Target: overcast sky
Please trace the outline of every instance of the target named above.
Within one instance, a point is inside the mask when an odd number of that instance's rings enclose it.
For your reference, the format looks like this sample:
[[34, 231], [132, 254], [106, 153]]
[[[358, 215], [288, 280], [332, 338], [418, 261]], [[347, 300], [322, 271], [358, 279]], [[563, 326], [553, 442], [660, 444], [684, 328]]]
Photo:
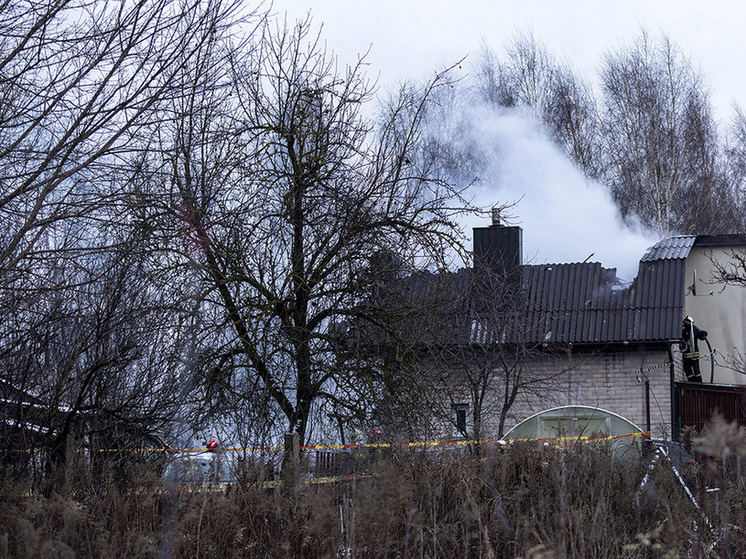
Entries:
[[[664, 30], [701, 70], [710, 86], [716, 118], [724, 121], [730, 118], [734, 101], [746, 108], [746, 5], [735, 1], [704, 2], [659, 0], [633, 1], [471, 0], [452, 1], [422, 0], [275, 0], [271, 11], [292, 21], [310, 12], [316, 25], [323, 25], [322, 37], [344, 64], [368, 50], [368, 76], [377, 78], [381, 90], [392, 89], [399, 81], [429, 77], [435, 69], [467, 57], [465, 68], [477, 59], [482, 40], [500, 54], [502, 47], [519, 31], [530, 30], [555, 56], [566, 59], [582, 77], [593, 79], [603, 53], [638, 38], [643, 27], [655, 35]], [[504, 145], [531, 145], [530, 152], [501, 153], [502, 161], [493, 192], [485, 192], [485, 184], [475, 194], [480, 201], [524, 195], [530, 199], [517, 208], [519, 222], [524, 227], [525, 257], [535, 262], [559, 262], [583, 260], [591, 253], [606, 266], [619, 268], [620, 274], [630, 279], [646, 246], [655, 241], [649, 234], [623, 231], [611, 217], [597, 185], [588, 184], [547, 145], [536, 148], [541, 139], [510, 119], [495, 126]], [[576, 199], [574, 207], [560, 210], [551, 200]], [[544, 209], [537, 207], [537, 198], [545, 199]], [[593, 230], [606, 224], [606, 235]], [[519, 180], [522, 168], [531, 179]], [[589, 224], [581, 230], [572, 224]]]

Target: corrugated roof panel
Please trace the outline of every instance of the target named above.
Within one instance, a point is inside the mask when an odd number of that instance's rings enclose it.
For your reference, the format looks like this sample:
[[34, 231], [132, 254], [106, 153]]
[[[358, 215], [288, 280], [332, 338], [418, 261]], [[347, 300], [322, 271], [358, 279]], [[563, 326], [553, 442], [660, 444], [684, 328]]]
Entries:
[[646, 340], [650, 339], [650, 325], [649, 323], [651, 319], [650, 313], [650, 309], [646, 308], [641, 308], [636, 311], [637, 325], [636, 323], [637, 332], [634, 340]]
[[669, 307], [683, 307], [684, 303], [685, 288], [686, 282], [685, 274], [686, 270], [686, 261], [682, 259], [667, 261], [668, 266], [667, 275], [668, 282], [666, 286], [665, 296], [663, 298], [663, 305]]
[[557, 310], [562, 308], [562, 303], [560, 295], [567, 287], [563, 271], [563, 267], [559, 266], [553, 266], [548, 270], [549, 274], [544, 284], [544, 293], [546, 297], [547, 308], [553, 310]]
[[581, 340], [589, 340], [594, 329], [594, 318], [592, 309], [584, 306], [584, 311], [579, 313], [576, 328], [576, 339]]
[[[655, 341], [674, 339], [680, 336], [684, 302], [686, 257], [694, 243], [695, 237], [681, 236], [662, 240], [648, 250], [641, 261], [637, 278], [630, 286], [623, 288], [616, 284], [615, 270], [603, 268], [600, 263], [584, 263], [523, 265], [523, 309], [521, 323], [514, 328], [510, 336], [515, 341], [542, 343], [549, 332], [551, 343], [595, 343]], [[410, 278], [406, 285], [401, 286], [413, 299], [430, 302], [438, 301], [444, 320], [472, 301], [471, 290], [473, 278], [470, 272], [456, 274], [424, 274]], [[466, 338], [478, 343], [492, 343], [495, 335], [487, 322], [476, 319], [462, 322]], [[476, 306], [483, 313], [496, 305]], [[445, 328], [444, 335], [450, 335], [451, 328]]]
[[580, 266], [572, 267], [576, 277], [576, 285], [572, 292], [572, 306], [574, 309], [583, 310], [585, 309], [585, 302], [592, 290], [592, 279], [593, 271], [588, 269], [591, 273], [586, 273], [586, 268]]
[[627, 307], [621, 313], [621, 317], [622, 327], [620, 336], [622, 340], [628, 340], [632, 339], [633, 321], [634, 317], [632, 311], [631, 313]]
[[577, 272], [576, 268], [571, 266], [567, 266], [563, 268], [564, 275], [565, 287], [562, 294], [560, 294], [560, 298], [562, 301], [562, 310], [571, 310], [575, 309], [576, 299], [576, 294], [577, 290], [580, 286], [581, 278]]
[[600, 265], [593, 265], [591, 269], [581, 266], [576, 266], [575, 269], [579, 277], [577, 287], [573, 294], [574, 303], [573, 301], [574, 308], [582, 312], [585, 311], [593, 305], [592, 297], [594, 285], [595, 285], [594, 278], [600, 268]]
[[[662, 258], [641, 263], [640, 272], [634, 284], [626, 289], [613, 288], [614, 273], [595, 263], [525, 266], [524, 276], [528, 307], [526, 315], [532, 324], [537, 324], [543, 318], [542, 336], [551, 329], [552, 341], [562, 343], [637, 341], [651, 341], [675, 338], [680, 327], [680, 315], [683, 311], [684, 260], [679, 258]], [[678, 238], [672, 243], [674, 249], [690, 247], [691, 238]], [[671, 256], [673, 252], [664, 250], [661, 246], [656, 254]]]
[[683, 259], [687, 258], [691, 248], [696, 240], [696, 236], [674, 236], [659, 240], [656, 244], [649, 248], [640, 261], [645, 262], [656, 260], [679, 259]]
[[601, 318], [600, 339], [606, 341], [614, 341], [610, 335], [610, 314], [606, 308], [599, 312]]
[[623, 340], [622, 327], [623, 327], [622, 320], [623, 311], [615, 308], [611, 308], [608, 310], [609, 322], [609, 338], [613, 341]]

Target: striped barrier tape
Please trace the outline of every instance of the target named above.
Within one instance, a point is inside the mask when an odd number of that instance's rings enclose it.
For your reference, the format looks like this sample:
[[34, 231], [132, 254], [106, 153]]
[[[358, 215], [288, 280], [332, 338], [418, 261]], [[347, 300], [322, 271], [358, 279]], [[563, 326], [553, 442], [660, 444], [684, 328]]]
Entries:
[[[470, 440], [409, 442], [399, 443], [371, 443], [336, 445], [312, 445], [300, 446], [300, 450], [337, 450], [375, 448], [391, 448], [400, 447], [404, 448], [435, 447], [494, 444], [506, 445], [516, 442], [555, 442], [559, 443], [570, 442], [577, 443], [605, 441], [632, 437], [644, 439], [649, 438], [644, 432], [631, 433], [633, 434], [619, 435], [537, 438]], [[75, 450], [79, 452], [105, 453], [128, 452], [157, 452], [172, 453], [207, 452], [216, 450], [205, 447], [197, 448], [144, 448], [122, 449], [99, 449], [93, 450], [85, 448]], [[254, 451], [277, 451], [284, 450], [284, 446], [257, 446], [255, 447], [225, 447], [219, 448], [220, 451], [231, 452]], [[42, 449], [12, 449], [10, 450], [0, 450], [0, 453], [17, 452], [33, 453], [42, 451]]]

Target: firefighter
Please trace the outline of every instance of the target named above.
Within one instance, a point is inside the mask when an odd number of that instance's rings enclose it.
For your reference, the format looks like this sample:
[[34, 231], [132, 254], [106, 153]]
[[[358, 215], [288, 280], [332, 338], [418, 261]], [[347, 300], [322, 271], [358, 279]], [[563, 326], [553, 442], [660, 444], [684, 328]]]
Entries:
[[684, 370], [687, 380], [691, 382], [702, 382], [702, 380], [699, 363], [700, 355], [698, 345], [698, 340], [703, 340], [707, 338], [707, 332], [696, 327], [691, 316], [684, 317], [682, 328], [682, 341], [680, 345], [682, 352]]

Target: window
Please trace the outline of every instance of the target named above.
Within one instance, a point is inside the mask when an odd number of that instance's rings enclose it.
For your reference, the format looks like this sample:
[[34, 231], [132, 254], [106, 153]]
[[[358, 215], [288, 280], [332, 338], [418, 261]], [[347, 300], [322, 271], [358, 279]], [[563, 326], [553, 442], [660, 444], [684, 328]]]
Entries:
[[467, 437], [468, 417], [468, 411], [469, 407], [468, 404], [455, 404], [453, 407], [454, 423], [459, 436]]

